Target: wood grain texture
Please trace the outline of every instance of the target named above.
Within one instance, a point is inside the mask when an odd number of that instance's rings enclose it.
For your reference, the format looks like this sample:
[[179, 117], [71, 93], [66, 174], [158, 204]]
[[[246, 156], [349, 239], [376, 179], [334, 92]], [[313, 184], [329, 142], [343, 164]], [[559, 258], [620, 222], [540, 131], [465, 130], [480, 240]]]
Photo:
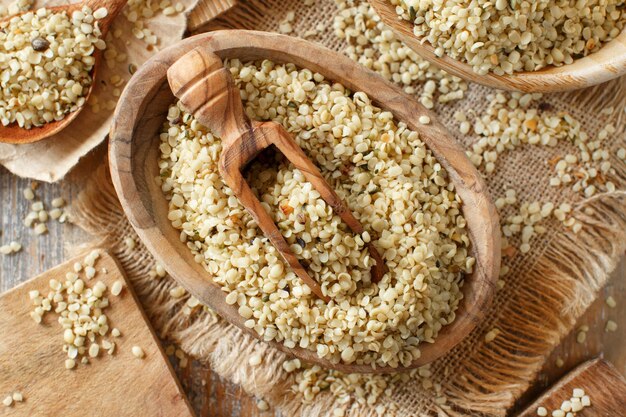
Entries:
[[[0, 332], [5, 336], [0, 339], [0, 397], [18, 391], [22, 393], [25, 399], [24, 403], [16, 403], [10, 408], [0, 406], [0, 415], [15, 416], [81, 416], [85, 415], [130, 416], [144, 415], [165, 416], [193, 416], [190, 407], [182, 390], [173, 374], [173, 370], [163, 354], [161, 347], [127, 282], [123, 291], [118, 297], [109, 295], [111, 306], [105, 310], [110, 324], [120, 329], [122, 337], [113, 339], [117, 345], [115, 353], [111, 356], [103, 352], [88, 365], [79, 364], [74, 370], [66, 370], [64, 366], [66, 355], [62, 350], [62, 328], [57, 322], [57, 315], [51, 312], [45, 315], [41, 325], [36, 324], [29, 316], [33, 308], [28, 295], [30, 290], [37, 290], [43, 293], [49, 289], [48, 283], [50, 279], [64, 280], [67, 272], [72, 270], [73, 263], [84, 258], [79, 257], [58, 266], [12, 289], [0, 297]], [[105, 252], [96, 264], [97, 270], [106, 269], [107, 273], [99, 272], [94, 280], [85, 282], [87, 286], [93, 286], [98, 280], [110, 287], [117, 280], [126, 280], [117, 262]], [[144, 350], [146, 357], [142, 360], [135, 358], [130, 351], [135, 344]]]
[[437, 57], [431, 44], [416, 37], [413, 32], [413, 23], [400, 18], [389, 0], [368, 0], [384, 23], [391, 28], [396, 35], [419, 55], [450, 73], [466, 80], [503, 90], [528, 92], [552, 92], [576, 90], [602, 83], [626, 74], [626, 29], [617, 37], [603, 46], [600, 50], [586, 57], [575, 60], [573, 64], [557, 67], [549, 67], [535, 72], [521, 72], [510, 75], [499, 76], [491, 73], [484, 75], [475, 74], [470, 65], [445, 55], [441, 57]]
[[[193, 256], [167, 218], [168, 203], [154, 180], [158, 175], [158, 133], [173, 97], [166, 80], [166, 73], [171, 65], [192, 49], [202, 46], [214, 52], [223, 59], [234, 57], [245, 60], [264, 58], [283, 63], [287, 61], [320, 73], [327, 79], [339, 82], [353, 91], [364, 91], [376, 105], [391, 112], [399, 120], [406, 122], [409, 128], [418, 131], [421, 138], [446, 170], [464, 204], [462, 208], [467, 222], [472, 256], [476, 258], [475, 272], [465, 278], [464, 297], [453, 323], [443, 328], [435, 343], [421, 346], [422, 356], [410, 366], [415, 367], [428, 363], [441, 356], [462, 340], [480, 321], [492, 299], [500, 265], [500, 236], [498, 216], [482, 178], [460, 147], [433, 114], [396, 87], [342, 55], [317, 44], [288, 36], [256, 31], [218, 31], [189, 38], [158, 53], [139, 70], [125, 89], [117, 108], [111, 133], [109, 158], [113, 182], [127, 217], [146, 246], [172, 276], [192, 294], [213, 308], [223, 317], [255, 338], [259, 335], [244, 326], [244, 320], [233, 306], [226, 304], [224, 292], [211, 279], [202, 266], [193, 261]], [[371, 366], [334, 364], [318, 358], [315, 352], [300, 348], [288, 349], [281, 343], [271, 343], [278, 349], [309, 362], [318, 362], [327, 367], [354, 372], [372, 372]], [[428, 115], [432, 123], [424, 125], [417, 122], [421, 115]], [[375, 372], [396, 371], [380, 367]]]
[[623, 416], [626, 411], [626, 381], [613, 365], [602, 359], [595, 359], [584, 363], [565, 376], [520, 414], [519, 417], [537, 417], [537, 407], [545, 407], [550, 414], [552, 410], [560, 409], [562, 402], [571, 398], [574, 388], [582, 388], [591, 400], [591, 406], [578, 413], [586, 417], [617, 416]]
[[[583, 346], [576, 342], [576, 329], [565, 337], [548, 360], [535, 384], [508, 414], [515, 415], [567, 372], [585, 360], [601, 355], [614, 364], [620, 373], [626, 377], [626, 321], [626, 261], [622, 261], [605, 288], [601, 290], [598, 298], [578, 321], [576, 328], [586, 323], [590, 328], [586, 342]], [[0, 241], [19, 240], [24, 246], [23, 251], [15, 255], [0, 257], [0, 293], [54, 266], [68, 258], [66, 251], [69, 245], [76, 245], [89, 239], [79, 228], [67, 224], [49, 223], [50, 234], [38, 237], [31, 235], [21, 223], [28, 210], [28, 206], [20, 191], [30, 184], [29, 180], [16, 177], [0, 166], [0, 230]], [[207, 367], [195, 361], [185, 368], [180, 368], [175, 358], [170, 358], [185, 391], [198, 417], [255, 417], [272, 415], [278, 417], [279, 413], [262, 413], [257, 409], [255, 400], [236, 385], [222, 379]], [[70, 203], [81, 188], [81, 183], [97, 165], [103, 161], [103, 153], [106, 149], [106, 143], [97, 149], [95, 153], [82, 160], [77, 170], [72, 171], [65, 181], [54, 184], [41, 184], [37, 192], [46, 201], [61, 195]], [[617, 332], [607, 333], [603, 330], [607, 318], [615, 319], [621, 327]], [[615, 309], [606, 306], [605, 299], [610, 294], [618, 301]], [[565, 366], [559, 367], [554, 363], [557, 356], [565, 358]]]
[[188, 25], [188, 30], [192, 32], [196, 30], [210, 21], [236, 6], [239, 0], [200, 0], [197, 5], [192, 11], [189, 16]]
[[[84, 105], [73, 112], [66, 114], [62, 120], [47, 123], [40, 127], [34, 127], [30, 129], [21, 128], [17, 123], [13, 123], [7, 126], [0, 125], [0, 142], [18, 144], [22, 144], [36, 142], [52, 136], [69, 126], [82, 110], [85, 106]], [[86, 1], [63, 6], [50, 7], [49, 10], [55, 12], [60, 12], [64, 11], [70, 14], [76, 10], [80, 10], [85, 5], [89, 7], [94, 11], [101, 7], [105, 7], [108, 12], [107, 16], [98, 20], [98, 25], [102, 34], [100, 38], [104, 39], [115, 18], [126, 4], [128, 0], [88, 0]], [[96, 83], [98, 67], [102, 61], [103, 51], [96, 49], [93, 54], [95, 59], [95, 63], [92, 70], [92, 82], [85, 97], [87, 99], [92, 92], [93, 88]], [[12, 19], [13, 16], [5, 19]]]

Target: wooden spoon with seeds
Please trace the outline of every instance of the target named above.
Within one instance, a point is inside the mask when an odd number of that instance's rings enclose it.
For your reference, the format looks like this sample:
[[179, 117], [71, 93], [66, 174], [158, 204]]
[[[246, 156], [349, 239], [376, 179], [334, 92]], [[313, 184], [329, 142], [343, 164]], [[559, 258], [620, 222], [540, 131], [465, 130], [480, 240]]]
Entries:
[[[201, 46], [187, 53], [169, 68], [167, 72], [168, 80], [173, 93], [181, 102], [186, 110], [194, 115], [199, 121], [221, 137], [223, 148], [219, 163], [219, 169], [223, 180], [233, 191], [241, 203], [249, 212], [262, 230], [297, 276], [301, 278], [319, 298], [329, 303], [330, 298], [322, 293], [320, 285], [312, 279], [293, 253], [269, 214], [263, 207], [243, 177], [241, 170], [263, 150], [273, 145], [297, 168], [303, 173], [306, 178], [355, 234], [360, 234], [364, 231], [363, 227], [324, 178], [319, 170], [296, 143], [282, 125], [275, 122], [265, 122], [251, 121], [245, 114], [239, 91], [229, 71], [224, 67], [221, 58]], [[372, 281], [379, 282], [385, 272], [383, 259], [371, 242], [368, 246], [371, 257], [377, 263], [371, 269]]]
[[[0, 123], [0, 142], [19, 144], [31, 143], [45, 139], [58, 133], [69, 125], [78, 115], [85, 106], [83, 105], [73, 112], [65, 114], [64, 118], [58, 121], [52, 121], [41, 126], [28, 129], [21, 127], [15, 122], [5, 126]], [[72, 12], [80, 10], [85, 6], [89, 7], [93, 12], [103, 7], [107, 9], [107, 15], [100, 19], [96, 19], [101, 32], [101, 39], [104, 39], [110, 28], [115, 18], [126, 4], [128, 0], [87, 0], [85, 2], [46, 8], [53, 13], [66, 12], [70, 17]], [[91, 71], [91, 75], [92, 81], [85, 97], [85, 105], [96, 82], [97, 69], [101, 59], [103, 51], [95, 49], [93, 54], [95, 62]], [[47, 49], [47, 42], [41, 38], [37, 38], [30, 41], [34, 49]], [[0, 24], [8, 21], [16, 17], [32, 11], [28, 11], [16, 15], [10, 16], [0, 20]]]
[[435, 48], [428, 42], [416, 36], [413, 32], [413, 23], [401, 18], [396, 12], [395, 7], [389, 0], [368, 0], [384, 24], [393, 30], [396, 36], [422, 57], [448, 72], [466, 80], [502, 90], [526, 92], [527, 93], [539, 92], [543, 93], [576, 90], [602, 83], [626, 74], [626, 29], [614, 39], [603, 45], [601, 49], [585, 57], [577, 59], [570, 64], [557, 67], [551, 66], [537, 71], [519, 72], [509, 75], [498, 75], [491, 73], [480, 75], [475, 72], [469, 64], [448, 56], [438, 57], [434, 52]]

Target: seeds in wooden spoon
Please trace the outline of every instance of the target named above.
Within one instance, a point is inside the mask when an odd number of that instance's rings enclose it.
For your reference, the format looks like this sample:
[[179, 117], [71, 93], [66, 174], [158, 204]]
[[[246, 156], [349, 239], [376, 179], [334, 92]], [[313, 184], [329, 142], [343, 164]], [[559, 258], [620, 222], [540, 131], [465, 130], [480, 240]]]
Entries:
[[[315, 161], [326, 178], [368, 230], [360, 236], [354, 235], [298, 171], [276, 156], [252, 163], [246, 180], [270, 213], [296, 256], [308, 263], [309, 272], [333, 300], [329, 305], [316, 298], [285, 264], [228, 188], [221, 181], [217, 170], [222, 141], [175, 105], [170, 108], [161, 136], [160, 178], [156, 179], [170, 202], [168, 217], [196, 258], [224, 289], [226, 300], [245, 320], [244, 325], [254, 330], [266, 341], [276, 340], [291, 348], [298, 346], [316, 352], [319, 357], [336, 362], [404, 367], [420, 356], [419, 343], [434, 341], [443, 325], [451, 322], [461, 296], [460, 284], [463, 274], [472, 270], [474, 260], [468, 256], [469, 241], [459, 199], [444, 170], [420, 140], [405, 124], [394, 121], [392, 115], [374, 106], [363, 92], [351, 93], [338, 84], [332, 84], [308, 70], [266, 61], [250, 65], [234, 61], [228, 64], [239, 88], [247, 93], [244, 103], [248, 114], [262, 120], [274, 119], [283, 123], [303, 150]], [[375, 242], [391, 271], [379, 284], [371, 284], [369, 251], [366, 242]], [[411, 236], [421, 230], [419, 239]], [[431, 301], [418, 302], [424, 296]]]
[[91, 10], [86, 6], [69, 15], [65, 12], [52, 12], [44, 8], [0, 22], [0, 63], [2, 67], [0, 74], [0, 122], [5, 126], [14, 123], [27, 129], [63, 119], [67, 113], [75, 111], [85, 104], [85, 97], [92, 82], [91, 71], [96, 60], [92, 55], [96, 50], [105, 48], [97, 22]]

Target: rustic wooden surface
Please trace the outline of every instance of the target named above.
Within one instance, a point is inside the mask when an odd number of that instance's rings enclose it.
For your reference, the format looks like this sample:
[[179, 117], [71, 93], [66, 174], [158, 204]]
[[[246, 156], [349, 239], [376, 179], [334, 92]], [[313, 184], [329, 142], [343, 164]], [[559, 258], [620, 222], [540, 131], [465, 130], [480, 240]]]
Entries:
[[[28, 302], [30, 291], [36, 290], [45, 295], [49, 289], [49, 280], [54, 279], [62, 282], [75, 263], [84, 260], [83, 255], [60, 264], [29, 281], [10, 290], [0, 296], [0, 334], [6, 335], [0, 339], [0, 397], [18, 391], [26, 399], [10, 408], [0, 407], [0, 416], [83, 416], [87, 413], [92, 415], [133, 417], [139, 415], [192, 417], [192, 412], [184, 394], [162, 349], [127, 281], [118, 297], [107, 293], [111, 304], [105, 311], [110, 325], [120, 329], [122, 336], [114, 339], [115, 352], [112, 357], [102, 350], [99, 356], [91, 359], [88, 365], [78, 364], [72, 371], [65, 369], [66, 354], [61, 351], [63, 329], [56, 323], [58, 315], [53, 312], [47, 313], [39, 326], [29, 316], [34, 307]], [[118, 263], [104, 251], [94, 265], [99, 272], [90, 282], [81, 274], [87, 288], [98, 282], [102, 282], [110, 289], [115, 281], [126, 279]], [[131, 352], [132, 346], [139, 346], [145, 351], [145, 358], [139, 361]], [[61, 402], [58, 389], [63, 391]]]
[[520, 72], [510, 75], [499, 76], [492, 73], [481, 75], [476, 74], [470, 65], [447, 56], [437, 57], [434, 52], [435, 48], [428, 42], [423, 42], [413, 34], [413, 23], [399, 18], [393, 5], [387, 0], [368, 0], [384, 23], [392, 29], [396, 35], [400, 39], [424, 58], [452, 74], [467, 80], [495, 88], [513, 91], [534, 92], [547, 92], [570, 91], [595, 85], [615, 78], [626, 73], [626, 30], [613, 40], [605, 45], [598, 51], [586, 57], [577, 59], [571, 64], [558, 67], [551, 66], [540, 71], [530, 72]]
[[591, 406], [580, 413], [587, 417], [620, 416], [626, 411], [626, 382], [623, 375], [619, 373], [615, 367], [603, 359], [598, 358], [586, 362], [571, 371], [522, 412], [519, 417], [536, 417], [538, 408], [543, 407], [550, 411], [560, 409], [562, 402], [572, 398], [574, 389], [583, 389], [585, 394], [591, 399]]
[[[580, 320], [572, 333], [565, 338], [548, 361], [538, 380], [516, 409], [521, 410], [561, 377], [580, 363], [602, 354], [626, 377], [626, 262], [623, 261], [614, 273], [607, 286], [601, 291], [601, 295]], [[11, 256], [0, 256], [0, 293], [58, 264], [71, 256], [69, 247], [90, 239], [76, 227], [53, 222], [49, 223], [50, 234], [35, 238], [21, 223], [29, 210], [28, 205], [22, 196], [22, 189], [30, 184], [29, 180], [17, 178], [0, 167], [0, 242], [18, 240], [25, 246], [21, 253]], [[247, 395], [238, 387], [222, 380], [203, 365], [193, 362], [184, 368], [177, 367], [177, 358], [171, 358], [181, 382], [198, 417], [254, 417], [271, 413], [259, 413], [254, 399]], [[47, 202], [58, 196], [63, 196], [70, 202], [80, 188], [81, 176], [74, 173], [58, 184], [41, 184], [37, 192]], [[584, 324], [590, 327], [586, 343], [581, 345], [576, 342], [577, 328]], [[106, 149], [100, 146], [96, 153], [82, 162], [81, 166], [94, 166]], [[617, 322], [619, 327], [617, 332], [605, 333], [604, 327], [609, 317]], [[609, 308], [604, 301], [607, 295], [613, 295], [619, 305], [614, 309]], [[557, 367], [556, 360], [560, 355], [565, 361], [564, 367]]]

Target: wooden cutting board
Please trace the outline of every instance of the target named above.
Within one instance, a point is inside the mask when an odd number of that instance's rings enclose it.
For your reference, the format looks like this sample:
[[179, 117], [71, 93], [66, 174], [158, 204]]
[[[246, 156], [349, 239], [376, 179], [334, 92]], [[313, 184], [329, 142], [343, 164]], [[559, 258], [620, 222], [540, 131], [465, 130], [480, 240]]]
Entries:
[[[75, 262], [82, 261], [84, 257], [71, 260], [15, 288], [0, 296], [0, 401], [16, 391], [23, 393], [24, 401], [5, 408], [0, 402], [0, 416], [61, 416], [66, 417], [81, 416], [163, 416], [190, 417], [193, 413], [166, 357], [135, 296], [115, 259], [103, 251], [95, 266], [98, 272], [105, 268], [107, 273], [100, 272], [85, 286], [92, 287], [99, 279], [109, 287], [117, 280], [124, 279], [126, 285], [118, 298], [108, 294], [111, 304], [105, 311], [111, 326], [119, 329], [122, 335], [118, 338], [106, 337], [117, 344], [114, 355], [103, 352], [89, 364], [78, 364], [74, 370], [65, 370], [64, 362], [67, 356], [62, 350], [63, 342], [62, 328], [57, 322], [58, 315], [53, 312], [46, 314], [41, 324], [37, 324], [29, 315], [33, 308], [28, 293], [36, 289], [46, 295], [49, 290], [49, 280], [53, 278], [63, 281]], [[145, 359], [138, 359], [130, 352], [133, 346], [140, 346], [145, 353]]]
[[537, 417], [537, 407], [543, 406], [547, 409], [549, 417], [552, 411], [560, 408], [562, 402], [571, 399], [573, 388], [582, 388], [591, 400], [591, 406], [577, 413], [577, 417], [617, 417], [626, 415], [626, 380], [613, 365], [602, 359], [595, 359], [584, 363], [567, 374], [522, 413], [518, 417]]

